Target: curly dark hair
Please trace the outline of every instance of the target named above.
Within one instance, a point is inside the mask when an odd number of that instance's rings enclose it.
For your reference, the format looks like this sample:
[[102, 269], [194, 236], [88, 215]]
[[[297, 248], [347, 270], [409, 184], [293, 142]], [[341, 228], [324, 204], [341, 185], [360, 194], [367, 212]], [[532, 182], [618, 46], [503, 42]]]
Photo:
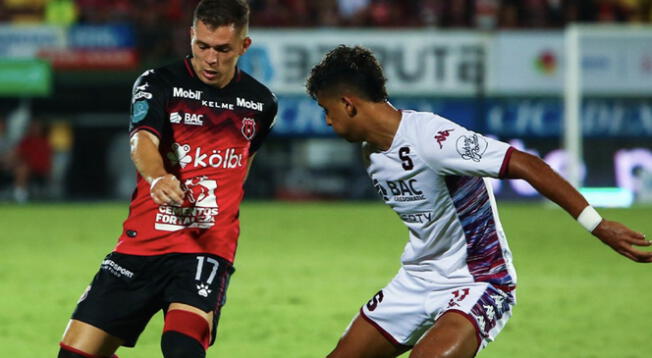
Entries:
[[250, 10], [249, 6], [246, 0], [202, 0], [197, 6], [194, 11], [193, 20], [193, 26], [199, 20], [209, 27], [214, 28], [233, 24], [238, 29], [243, 29], [248, 27]]
[[352, 91], [362, 98], [375, 102], [385, 102], [388, 98], [385, 86], [386, 80], [380, 65], [370, 50], [359, 46], [352, 47], [341, 45], [326, 54], [320, 63], [313, 67], [306, 83], [306, 88], [309, 95], [316, 100], [317, 94], [330, 93], [340, 93], [346, 90]]

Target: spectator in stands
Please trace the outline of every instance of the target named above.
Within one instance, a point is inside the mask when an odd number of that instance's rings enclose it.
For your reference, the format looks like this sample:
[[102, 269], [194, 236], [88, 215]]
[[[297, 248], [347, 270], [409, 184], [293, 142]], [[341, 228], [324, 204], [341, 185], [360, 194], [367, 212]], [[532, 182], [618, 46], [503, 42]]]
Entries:
[[45, 126], [43, 122], [39, 120], [33, 119], [28, 126], [26, 134], [17, 146], [15, 154], [15, 162], [13, 166], [14, 176], [14, 198], [18, 203], [23, 203], [28, 200], [30, 193], [30, 185], [37, 189], [35, 194], [40, 195], [48, 185], [51, 167], [52, 151], [46, 132]]

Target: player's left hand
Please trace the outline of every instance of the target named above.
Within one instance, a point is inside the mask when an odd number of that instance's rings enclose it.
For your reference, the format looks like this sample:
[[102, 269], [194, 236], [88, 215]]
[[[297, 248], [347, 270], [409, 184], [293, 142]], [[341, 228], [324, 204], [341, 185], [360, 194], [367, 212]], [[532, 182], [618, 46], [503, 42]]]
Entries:
[[634, 246], [648, 247], [652, 246], [652, 242], [645, 239], [645, 235], [632, 230], [620, 223], [603, 219], [601, 223], [593, 230], [592, 234], [599, 238], [602, 242], [609, 246], [614, 250], [624, 256], [636, 262], [644, 263], [648, 263], [652, 262], [652, 252], [647, 252], [636, 249]]

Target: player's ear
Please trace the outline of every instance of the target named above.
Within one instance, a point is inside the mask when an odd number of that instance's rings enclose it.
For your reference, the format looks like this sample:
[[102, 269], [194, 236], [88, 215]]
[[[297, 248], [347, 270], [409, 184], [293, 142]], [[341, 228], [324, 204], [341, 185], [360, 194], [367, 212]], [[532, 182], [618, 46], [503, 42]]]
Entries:
[[248, 49], [251, 45], [252, 41], [252, 39], [248, 36], [243, 39], [243, 44], [242, 49], [240, 55], [244, 54]]
[[192, 43], [195, 37], [195, 29], [194, 25], [193, 25], [189, 27], [189, 32], [191, 45], [192, 47]]
[[352, 99], [353, 98], [351, 98], [347, 96], [343, 96], [340, 100], [341, 102], [344, 106], [345, 111], [349, 117], [354, 117], [357, 113], [357, 109]]

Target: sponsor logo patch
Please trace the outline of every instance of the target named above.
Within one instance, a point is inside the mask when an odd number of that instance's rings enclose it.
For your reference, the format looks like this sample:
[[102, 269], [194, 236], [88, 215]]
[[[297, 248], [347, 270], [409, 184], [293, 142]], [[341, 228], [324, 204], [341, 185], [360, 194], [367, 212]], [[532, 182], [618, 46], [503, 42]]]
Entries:
[[236, 99], [236, 106], [245, 108], [262, 112], [264, 107], [263, 103], [261, 102], [256, 102], [238, 97]]
[[447, 130], [439, 131], [434, 137], [439, 145], [440, 149], [444, 148], [443, 147], [443, 142], [446, 141], [450, 134], [450, 132], [454, 130], [455, 129], [451, 129]]
[[477, 135], [477, 134], [466, 136], [460, 136], [457, 141], [456, 148], [461, 157], [466, 160], [471, 160], [475, 162], [479, 162], [484, 154], [488, 146], [486, 139]]
[[201, 100], [201, 97], [203, 92], [198, 90], [188, 90], [183, 88], [175, 87], [173, 89], [173, 97], [183, 98], [190, 99]]
[[225, 150], [214, 150], [209, 153], [203, 153], [201, 147], [197, 147], [193, 150], [189, 144], [184, 144], [174, 143], [171, 147], [172, 151], [167, 154], [167, 157], [173, 165], [178, 165], [184, 168], [190, 164], [194, 167], [199, 167], [204, 168], [208, 167], [228, 169], [239, 168], [243, 166], [243, 154], [237, 154], [235, 148], [228, 148]]
[[132, 111], [132, 118], [131, 116], [132, 123], [137, 123], [141, 121], [145, 118], [147, 114], [149, 109], [149, 105], [147, 101], [137, 101], [133, 104]]

